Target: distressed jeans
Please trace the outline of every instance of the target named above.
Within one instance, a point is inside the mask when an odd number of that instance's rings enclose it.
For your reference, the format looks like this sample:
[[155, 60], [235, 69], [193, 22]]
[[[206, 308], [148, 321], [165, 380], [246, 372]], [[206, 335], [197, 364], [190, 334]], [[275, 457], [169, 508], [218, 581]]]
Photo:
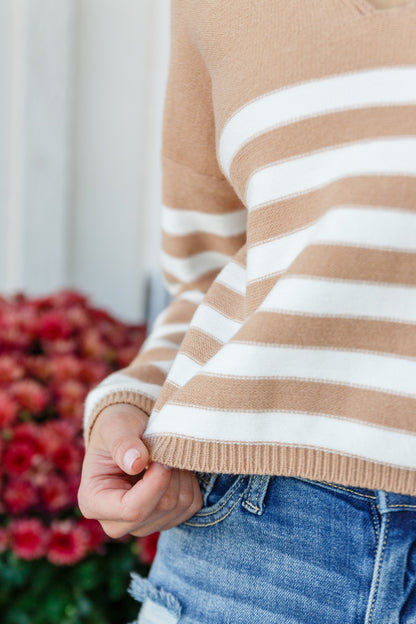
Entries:
[[186, 522], [161, 534], [156, 557], [147, 580], [133, 572], [129, 593], [143, 604], [136, 622], [140, 624], [383, 624], [416, 624], [416, 497], [388, 492], [285, 476], [224, 475], [197, 473], [204, 499], [204, 507]]

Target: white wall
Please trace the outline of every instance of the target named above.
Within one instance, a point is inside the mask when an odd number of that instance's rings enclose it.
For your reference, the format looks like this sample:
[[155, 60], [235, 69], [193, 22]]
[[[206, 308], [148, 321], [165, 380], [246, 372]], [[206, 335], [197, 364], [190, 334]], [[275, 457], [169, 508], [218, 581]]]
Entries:
[[0, 294], [10, 294], [19, 289], [33, 295], [47, 293], [66, 286], [78, 288], [90, 296], [94, 304], [105, 307], [125, 320], [143, 321], [145, 313], [145, 287], [150, 274], [159, 272], [160, 160], [161, 120], [169, 50], [169, 0], [0, 0]]

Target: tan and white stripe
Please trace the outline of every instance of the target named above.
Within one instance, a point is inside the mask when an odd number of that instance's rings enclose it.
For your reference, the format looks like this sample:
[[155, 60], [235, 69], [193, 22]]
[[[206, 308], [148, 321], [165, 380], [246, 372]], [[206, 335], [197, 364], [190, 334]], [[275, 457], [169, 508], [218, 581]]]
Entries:
[[266, 412], [254, 412], [240, 411], [226, 412], [219, 410], [197, 408], [193, 406], [167, 404], [156, 414], [151, 416], [146, 432], [147, 440], [162, 434], [177, 437], [184, 436], [192, 440], [218, 442], [231, 442], [255, 446], [276, 444], [323, 449], [392, 466], [416, 470], [416, 436], [389, 428], [376, 427], [364, 422], [351, 422], [322, 414], [274, 411]]
[[393, 67], [379, 67], [342, 73], [313, 80], [307, 80], [291, 86], [286, 86], [257, 98], [243, 106], [231, 116], [222, 130], [218, 151], [219, 161], [224, 174], [229, 178], [232, 161], [242, 147], [255, 138], [276, 128], [295, 123], [308, 118], [331, 114], [337, 111], [352, 110], [367, 107], [403, 105], [416, 105], [416, 66], [397, 66]]
[[416, 176], [416, 136], [392, 137], [369, 140], [355, 141], [349, 144], [332, 146], [316, 152], [312, 151], [286, 160], [271, 164], [253, 173], [248, 180], [246, 194], [247, 207], [251, 211], [275, 202], [322, 188], [340, 179], [356, 176], [397, 176]]
[[405, 253], [416, 253], [416, 212], [409, 212], [402, 210], [390, 210], [385, 208], [350, 206], [337, 206], [328, 211], [321, 218], [310, 225], [249, 248], [247, 253], [248, 261], [247, 273], [249, 282], [259, 280], [274, 274], [280, 274], [286, 271], [303, 250], [309, 245], [317, 245], [321, 244], [356, 247], [388, 251], [397, 251]]

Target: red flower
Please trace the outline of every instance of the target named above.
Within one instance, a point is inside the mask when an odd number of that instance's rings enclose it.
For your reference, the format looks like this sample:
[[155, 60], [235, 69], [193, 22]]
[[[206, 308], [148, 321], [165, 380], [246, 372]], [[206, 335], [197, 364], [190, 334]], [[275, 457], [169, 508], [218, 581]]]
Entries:
[[67, 317], [73, 328], [80, 329], [84, 328], [91, 324], [87, 311], [80, 305], [73, 305], [66, 311]]
[[41, 498], [47, 510], [53, 513], [69, 506], [73, 501], [66, 481], [61, 477], [53, 473], [46, 476], [44, 482], [40, 487], [40, 492]]
[[144, 563], [149, 565], [153, 562], [156, 552], [157, 548], [157, 544], [159, 537], [160, 532], [156, 532], [147, 536], [138, 538], [140, 559]]
[[84, 411], [83, 403], [78, 402], [80, 401], [75, 401], [67, 397], [62, 397], [57, 399], [56, 403], [59, 413], [62, 417], [67, 418], [79, 423], [81, 425], [82, 418]]
[[88, 550], [89, 537], [87, 532], [84, 527], [76, 524], [69, 519], [64, 521], [54, 521], [51, 526], [50, 540], [47, 555], [48, 560], [57, 565], [69, 565], [77, 563], [84, 557]]
[[12, 521], [10, 527], [11, 543], [14, 554], [22, 559], [30, 560], [38, 558], [45, 555], [48, 541], [48, 529], [42, 524], [40, 520], [34, 518], [32, 519], [19, 519]]
[[83, 527], [87, 531], [89, 539], [89, 550], [96, 551], [100, 551], [102, 544], [108, 541], [108, 537], [97, 520], [83, 518], [79, 520], [79, 525]]
[[70, 336], [72, 329], [64, 313], [60, 311], [51, 310], [43, 314], [39, 322], [38, 332], [41, 339], [48, 340], [66, 339]]
[[24, 374], [24, 369], [16, 360], [9, 355], [2, 355], [0, 358], [0, 383], [9, 383], [18, 379], [22, 378]]
[[78, 304], [86, 306], [89, 298], [73, 289], [65, 289], [58, 292], [45, 296], [37, 298], [32, 300], [32, 304], [36, 306], [38, 309], [57, 308], [64, 308]]
[[35, 356], [26, 356], [24, 361], [28, 375], [30, 375], [43, 382], [49, 382], [53, 372], [52, 362], [46, 357], [42, 355], [37, 355]]
[[21, 423], [15, 426], [13, 432], [13, 444], [17, 442], [24, 442], [30, 445], [33, 449], [34, 453], [39, 454], [44, 452], [44, 448], [42, 442], [41, 431], [40, 427], [36, 424], [32, 422], [25, 423]]
[[81, 337], [81, 344], [82, 354], [87, 357], [98, 359], [105, 360], [108, 353], [110, 349], [108, 344], [104, 341], [98, 330], [94, 327], [91, 327], [84, 331]]
[[22, 332], [15, 314], [12, 310], [10, 313], [4, 312], [0, 322], [0, 342], [4, 348], [9, 347], [17, 349], [24, 349], [29, 347], [32, 341], [32, 337]]
[[43, 346], [45, 351], [48, 356], [53, 357], [54, 354], [70, 354], [74, 352], [77, 348], [77, 343], [73, 338], [63, 339], [58, 339], [58, 338], [52, 341], [45, 342]]
[[12, 478], [7, 484], [4, 489], [3, 498], [9, 510], [13, 514], [18, 514], [26, 511], [38, 503], [38, 495], [36, 490], [30, 481], [22, 479]]
[[14, 476], [19, 476], [27, 471], [32, 465], [36, 452], [32, 445], [24, 441], [15, 441], [13, 440], [4, 451], [3, 458], [4, 471]]
[[0, 527], [0, 553], [4, 552], [9, 546], [10, 537], [8, 529], [3, 527]]
[[9, 426], [14, 423], [17, 417], [19, 407], [18, 403], [14, 400], [4, 391], [0, 390], [0, 428], [3, 429]]
[[38, 426], [38, 433], [43, 451], [47, 456], [51, 457], [54, 451], [61, 446], [62, 443], [67, 442], [72, 442], [76, 437], [78, 433], [78, 428], [71, 422], [67, 420], [53, 420], [45, 422], [42, 426]]
[[12, 395], [20, 404], [22, 408], [27, 410], [34, 414], [37, 414], [45, 408], [49, 400], [48, 392], [45, 387], [33, 380], [29, 379], [25, 379], [13, 383], [10, 389]]
[[[9, 547], [21, 559], [35, 559], [45, 555], [52, 565], [74, 565], [89, 552], [105, 553], [104, 544], [110, 540], [97, 520], [76, 519], [82, 459], [84, 451], [81, 430], [85, 398], [90, 388], [96, 386], [119, 365], [118, 357], [128, 365], [137, 353], [145, 336], [146, 326], [128, 326], [112, 317], [108, 312], [87, 305], [87, 298], [75, 291], [65, 290], [46, 297], [28, 298], [23, 292], [7, 299], [0, 296], [0, 450], [0, 515], [9, 521], [7, 528], [0, 527], [0, 552]], [[150, 560], [153, 556], [151, 537], [143, 539], [143, 559]], [[64, 510], [72, 519], [64, 521], [55, 516]], [[25, 514], [25, 518], [10, 522], [14, 514]], [[127, 535], [119, 541], [131, 541], [131, 536]], [[51, 529], [47, 525], [55, 514]], [[28, 519], [32, 511], [35, 519]]]
[[82, 458], [80, 449], [73, 443], [68, 442], [60, 445], [57, 449], [53, 451], [51, 458], [55, 466], [63, 472], [67, 474], [78, 472], [80, 469]]
[[59, 382], [78, 378], [82, 371], [83, 363], [73, 355], [69, 354], [64, 355], [53, 355], [51, 358], [51, 365], [53, 372], [54, 379]]
[[61, 383], [57, 391], [60, 397], [64, 397], [69, 398], [75, 401], [83, 402], [85, 397], [87, 393], [87, 389], [83, 383], [77, 380], [73, 379], [69, 379]]
[[110, 372], [110, 368], [108, 364], [103, 362], [83, 360], [82, 363], [82, 369], [80, 379], [89, 385], [93, 386], [97, 384], [105, 378]]

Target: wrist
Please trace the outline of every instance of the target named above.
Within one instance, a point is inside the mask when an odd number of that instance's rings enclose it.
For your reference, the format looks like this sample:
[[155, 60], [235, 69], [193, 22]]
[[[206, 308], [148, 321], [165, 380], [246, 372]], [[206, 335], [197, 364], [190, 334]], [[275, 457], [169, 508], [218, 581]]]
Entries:
[[138, 430], [139, 436], [143, 433], [147, 425], [149, 417], [142, 409], [134, 405], [126, 403], [115, 403], [107, 406], [101, 410], [90, 427], [89, 434], [89, 446], [93, 443], [102, 446], [103, 438], [107, 438], [120, 427], [130, 424]]

